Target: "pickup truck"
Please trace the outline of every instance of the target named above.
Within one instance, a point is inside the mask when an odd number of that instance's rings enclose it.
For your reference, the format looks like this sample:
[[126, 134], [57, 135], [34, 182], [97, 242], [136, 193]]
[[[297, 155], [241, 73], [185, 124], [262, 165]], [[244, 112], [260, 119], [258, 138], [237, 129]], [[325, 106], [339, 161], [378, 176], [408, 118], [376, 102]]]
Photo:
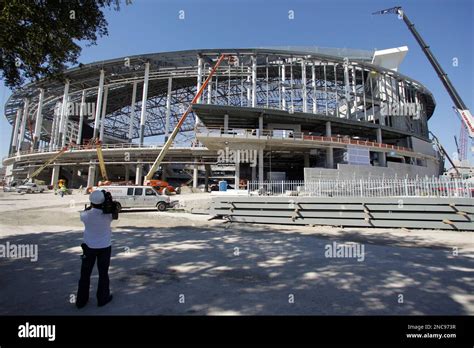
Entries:
[[42, 185], [39, 185], [35, 183], [26, 183], [26, 184], [18, 186], [17, 191], [19, 193], [24, 193], [22, 192], [29, 193], [41, 193], [45, 191], [46, 189], [46, 187]]

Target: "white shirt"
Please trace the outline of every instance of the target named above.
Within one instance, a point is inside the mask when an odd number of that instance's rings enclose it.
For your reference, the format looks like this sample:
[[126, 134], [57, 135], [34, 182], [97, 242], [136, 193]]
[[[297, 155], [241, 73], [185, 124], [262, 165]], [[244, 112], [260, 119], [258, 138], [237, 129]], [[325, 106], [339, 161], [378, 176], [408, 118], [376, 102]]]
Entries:
[[80, 212], [80, 220], [84, 223], [85, 227], [84, 234], [84, 243], [90, 248], [96, 249], [109, 247], [111, 244], [111, 230], [112, 214], [104, 214], [102, 210], [96, 208], [92, 208], [92, 209]]

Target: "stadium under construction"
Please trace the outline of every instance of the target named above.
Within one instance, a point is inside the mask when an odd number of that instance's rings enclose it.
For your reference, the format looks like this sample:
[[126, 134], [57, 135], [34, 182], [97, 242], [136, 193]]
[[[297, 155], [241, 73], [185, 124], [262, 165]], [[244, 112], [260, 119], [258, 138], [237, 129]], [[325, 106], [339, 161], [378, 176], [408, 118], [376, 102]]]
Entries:
[[[396, 177], [439, 176], [443, 170], [443, 160], [429, 138], [428, 121], [435, 110], [435, 101], [429, 90], [417, 81], [397, 71], [408, 50], [404, 47], [375, 51], [305, 47], [281, 47], [242, 49], [206, 49], [138, 55], [85, 64], [65, 71], [63, 81], [43, 80], [26, 85], [12, 94], [5, 105], [5, 115], [12, 127], [9, 155], [3, 161], [10, 182], [29, 178], [36, 170], [53, 158], [36, 178], [55, 186], [59, 179], [65, 179], [71, 188], [96, 185], [100, 179], [97, 154], [93, 141], [99, 138], [109, 179], [113, 181], [133, 181], [139, 185], [181, 116], [199, 90], [219, 56], [225, 54], [235, 58], [220, 65], [184, 123], [175, 142], [167, 153], [156, 175], [172, 183], [198, 186], [225, 179], [232, 185], [251, 180], [301, 180], [311, 178]], [[53, 157], [65, 148], [62, 156]]]

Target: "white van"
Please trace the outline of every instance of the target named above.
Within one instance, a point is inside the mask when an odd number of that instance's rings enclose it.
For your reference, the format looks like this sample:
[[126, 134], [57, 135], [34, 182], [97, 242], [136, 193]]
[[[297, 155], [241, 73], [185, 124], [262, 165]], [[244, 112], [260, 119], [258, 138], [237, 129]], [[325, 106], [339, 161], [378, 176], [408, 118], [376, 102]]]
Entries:
[[160, 195], [157, 190], [150, 186], [102, 186], [98, 187], [94, 187], [93, 190], [104, 190], [111, 193], [113, 200], [119, 202], [119, 211], [123, 208], [155, 208], [159, 211], [164, 211], [171, 206], [170, 197], [164, 195]]

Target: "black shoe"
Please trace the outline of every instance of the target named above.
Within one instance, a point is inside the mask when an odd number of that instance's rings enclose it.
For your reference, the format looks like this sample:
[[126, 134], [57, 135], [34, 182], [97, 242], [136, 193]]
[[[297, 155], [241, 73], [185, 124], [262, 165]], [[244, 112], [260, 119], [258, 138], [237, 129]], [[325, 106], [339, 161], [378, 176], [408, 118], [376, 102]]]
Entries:
[[113, 297], [113, 295], [109, 295], [105, 302], [99, 303], [98, 302], [98, 307], [102, 307], [106, 305], [107, 304], [112, 301]]

